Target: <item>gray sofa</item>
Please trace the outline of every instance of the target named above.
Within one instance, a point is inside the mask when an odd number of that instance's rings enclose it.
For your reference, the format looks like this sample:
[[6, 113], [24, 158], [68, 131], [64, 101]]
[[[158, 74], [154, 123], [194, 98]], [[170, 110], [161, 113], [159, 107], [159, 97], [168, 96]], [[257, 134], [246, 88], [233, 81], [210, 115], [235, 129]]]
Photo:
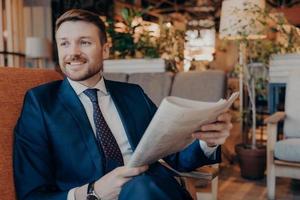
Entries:
[[124, 82], [135, 83], [141, 86], [144, 90], [144, 91], [152, 100], [157, 106], [161, 103], [162, 99], [167, 96], [176, 96], [190, 99], [194, 100], [205, 101], [217, 101], [221, 98], [225, 97], [226, 81], [226, 76], [223, 71], [211, 70], [200, 72], [182, 72], [174, 74], [169, 72], [159, 73], [136, 73], [132, 74], [118, 73], [112, 73], [104, 74], [104, 77], [107, 79], [119, 81]]

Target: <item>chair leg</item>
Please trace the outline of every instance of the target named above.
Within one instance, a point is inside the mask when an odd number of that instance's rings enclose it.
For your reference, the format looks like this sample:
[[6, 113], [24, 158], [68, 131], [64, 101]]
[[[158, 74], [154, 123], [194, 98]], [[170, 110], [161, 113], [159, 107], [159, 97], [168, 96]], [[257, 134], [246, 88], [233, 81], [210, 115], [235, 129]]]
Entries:
[[197, 196], [196, 181], [198, 180], [191, 178], [186, 178], [186, 177], [182, 179], [186, 180], [183, 182], [185, 182], [185, 186], [187, 190], [190, 194], [194, 200], [197, 200]]
[[274, 176], [272, 177], [268, 177], [267, 180], [267, 188], [268, 200], [274, 200], [275, 198], [275, 187], [276, 177]]
[[268, 199], [270, 200], [274, 200], [275, 198], [275, 193], [276, 181], [275, 170], [275, 166], [274, 164], [270, 164], [267, 169], [267, 191]]
[[212, 196], [212, 200], [217, 200], [218, 190], [218, 176], [217, 176], [212, 180], [211, 185], [212, 185], [211, 190]]

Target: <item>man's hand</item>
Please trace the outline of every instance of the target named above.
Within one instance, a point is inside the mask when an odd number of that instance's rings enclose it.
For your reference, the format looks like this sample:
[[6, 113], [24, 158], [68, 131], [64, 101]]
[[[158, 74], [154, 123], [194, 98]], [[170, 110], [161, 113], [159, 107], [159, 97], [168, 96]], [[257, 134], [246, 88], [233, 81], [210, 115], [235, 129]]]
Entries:
[[226, 112], [221, 114], [217, 117], [217, 121], [213, 123], [201, 126], [200, 131], [193, 133], [193, 137], [194, 137], [201, 140], [206, 142], [209, 147], [210, 147], [223, 144], [230, 133], [229, 132], [232, 127], [231, 118], [231, 114], [228, 112]]
[[122, 166], [115, 169], [101, 178], [97, 181], [95, 183], [94, 187], [96, 194], [98, 194], [101, 198], [102, 199], [106, 200], [113, 199], [117, 199], [123, 185], [135, 176], [136, 176], [144, 172], [148, 169], [148, 166], [144, 166], [140, 167], [130, 168], [126, 166]]

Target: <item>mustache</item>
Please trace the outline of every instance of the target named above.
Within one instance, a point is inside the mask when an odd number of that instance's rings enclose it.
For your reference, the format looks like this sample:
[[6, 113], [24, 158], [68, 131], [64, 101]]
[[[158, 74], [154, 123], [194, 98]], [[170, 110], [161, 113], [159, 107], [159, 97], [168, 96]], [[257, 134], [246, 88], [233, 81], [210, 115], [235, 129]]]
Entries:
[[88, 59], [80, 55], [74, 55], [72, 56], [71, 56], [65, 59], [64, 61], [65, 63], [76, 62], [86, 62], [87, 60]]

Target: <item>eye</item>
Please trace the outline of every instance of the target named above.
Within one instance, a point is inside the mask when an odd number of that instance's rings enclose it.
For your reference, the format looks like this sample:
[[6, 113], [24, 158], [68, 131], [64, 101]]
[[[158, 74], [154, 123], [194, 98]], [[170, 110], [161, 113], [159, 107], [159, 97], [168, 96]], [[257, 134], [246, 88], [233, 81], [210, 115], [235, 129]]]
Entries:
[[59, 46], [64, 47], [68, 46], [69, 44], [69, 42], [67, 41], [63, 41], [59, 43]]
[[92, 44], [90, 41], [82, 40], [81, 41], [81, 45], [84, 46], [88, 46]]

